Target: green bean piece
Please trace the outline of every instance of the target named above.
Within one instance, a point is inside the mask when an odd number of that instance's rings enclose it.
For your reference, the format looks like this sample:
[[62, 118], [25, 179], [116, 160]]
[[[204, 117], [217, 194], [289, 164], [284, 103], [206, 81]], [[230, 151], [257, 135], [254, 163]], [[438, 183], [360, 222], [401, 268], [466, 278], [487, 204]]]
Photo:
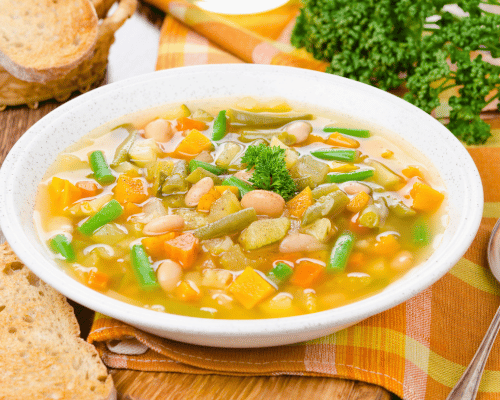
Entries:
[[219, 167], [212, 164], [206, 162], [193, 159], [189, 162], [189, 171], [192, 172], [198, 168], [199, 167], [200, 167], [216, 175], [220, 175], [224, 173], [225, 173], [225, 169]]
[[312, 151], [311, 154], [318, 158], [326, 160], [330, 160], [343, 161], [352, 162], [356, 159], [357, 155], [356, 150], [348, 149], [324, 149], [320, 150]]
[[186, 179], [188, 175], [188, 165], [187, 161], [183, 160], [178, 160], [174, 165], [171, 175], [167, 176], [164, 181], [161, 187], [163, 194], [170, 194], [184, 192], [188, 191], [188, 185]]
[[254, 187], [248, 183], [244, 181], [233, 176], [231, 176], [227, 178], [221, 183], [221, 185], [230, 186], [235, 186], [239, 189], [240, 197], [242, 197], [247, 193], [255, 189], [254, 188]]
[[326, 195], [339, 189], [338, 185], [334, 183], [329, 183], [331, 184], [324, 184], [313, 189], [311, 193], [312, 193], [312, 198], [316, 200]]
[[336, 190], [320, 198], [313, 204], [307, 208], [302, 217], [302, 226], [306, 226], [321, 218], [336, 215], [343, 211], [349, 202], [348, 196], [342, 190]]
[[132, 145], [137, 137], [137, 130], [130, 124], [126, 124], [115, 129], [116, 130], [123, 130], [129, 133], [128, 134], [124, 141], [118, 146], [115, 152], [113, 160], [110, 166], [113, 168], [117, 166], [121, 163], [129, 160], [129, 151]]
[[426, 221], [422, 219], [418, 219], [414, 224], [411, 230], [411, 243], [415, 246], [419, 247], [423, 247], [427, 245], [431, 242], [432, 236], [428, 225]]
[[272, 270], [267, 273], [267, 277], [272, 281], [278, 285], [282, 284], [283, 283], [289, 279], [293, 273], [293, 269], [287, 264], [283, 262], [278, 262], [272, 269]]
[[366, 138], [370, 137], [370, 133], [368, 130], [356, 129], [346, 128], [342, 128], [336, 127], [328, 126], [323, 129], [324, 132], [335, 132], [361, 138]]
[[217, 141], [222, 139], [226, 134], [227, 129], [226, 110], [221, 110], [218, 114], [214, 122], [213, 127], [212, 140]]
[[143, 290], [154, 290], [160, 287], [156, 279], [155, 273], [153, 269], [143, 246], [144, 245], [133, 245], [131, 251], [131, 260], [134, 271], [137, 279], [140, 285]]
[[211, 239], [230, 234], [243, 229], [249, 225], [254, 221], [258, 219], [254, 208], [247, 208], [222, 218], [216, 221], [196, 229], [193, 234], [200, 239]]
[[220, 177], [207, 170], [202, 167], [198, 167], [186, 177], [186, 181], [192, 184], [196, 183], [202, 179], [206, 177], [211, 177], [214, 182], [215, 186], [221, 184], [222, 180]]
[[89, 160], [90, 166], [94, 174], [94, 179], [102, 185], [106, 185], [112, 183], [116, 179], [108, 165], [105, 159], [103, 152], [99, 150], [96, 150], [89, 155]]
[[263, 219], [252, 222], [239, 236], [238, 241], [246, 251], [254, 250], [268, 245], [275, 242], [279, 241], [285, 237], [291, 225], [291, 221], [286, 217], [279, 217], [281, 218]]
[[240, 110], [228, 109], [227, 114], [231, 122], [253, 127], [274, 126], [280, 126], [296, 120], [310, 120], [313, 118], [312, 114], [280, 113], [264, 113], [266, 112], [258, 113]]
[[407, 206], [403, 201], [390, 194], [383, 194], [382, 197], [385, 201], [389, 209], [396, 217], [401, 218], [408, 218], [412, 217], [416, 215], [416, 211]]
[[91, 236], [97, 229], [114, 220], [120, 216], [123, 212], [123, 208], [117, 200], [113, 199], [104, 205], [99, 211], [84, 222], [78, 229], [79, 232], [86, 236]]
[[359, 170], [343, 173], [336, 173], [328, 175], [329, 182], [336, 183], [340, 183], [348, 181], [357, 181], [366, 179], [371, 177], [374, 175], [374, 171], [371, 169], [366, 169], [364, 170]]
[[69, 262], [73, 262], [76, 258], [75, 253], [71, 244], [65, 236], [61, 234], [57, 234], [54, 238], [51, 239], [50, 244], [51, 249], [56, 253], [60, 254]]
[[332, 249], [330, 257], [326, 268], [327, 272], [331, 273], [342, 272], [345, 270], [349, 256], [353, 247], [355, 239], [355, 235], [349, 231], [344, 231], [337, 239]]

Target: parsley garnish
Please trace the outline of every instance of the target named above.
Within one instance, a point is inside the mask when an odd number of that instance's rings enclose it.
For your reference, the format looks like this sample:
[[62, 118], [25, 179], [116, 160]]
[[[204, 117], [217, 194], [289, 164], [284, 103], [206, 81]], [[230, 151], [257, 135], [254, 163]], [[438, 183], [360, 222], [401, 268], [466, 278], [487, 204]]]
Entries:
[[242, 163], [246, 164], [248, 170], [255, 168], [253, 175], [249, 180], [254, 186], [260, 189], [272, 191], [280, 195], [286, 200], [292, 197], [296, 191], [296, 186], [286, 167], [285, 160], [285, 150], [277, 146], [268, 147], [264, 143], [257, 146], [253, 145], [248, 147], [242, 159]]

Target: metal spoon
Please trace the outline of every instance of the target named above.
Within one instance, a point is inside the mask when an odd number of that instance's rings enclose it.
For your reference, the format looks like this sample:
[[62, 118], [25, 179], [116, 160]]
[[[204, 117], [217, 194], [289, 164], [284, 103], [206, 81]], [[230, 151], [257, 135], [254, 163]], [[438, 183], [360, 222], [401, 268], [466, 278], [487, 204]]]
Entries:
[[[490, 325], [479, 347], [469, 365], [458, 382], [449, 394], [446, 400], [474, 400], [476, 396], [486, 362], [495, 339], [500, 328], [500, 306], [496, 312]], [[498, 220], [493, 229], [490, 238], [488, 246], [488, 262], [491, 270], [496, 279], [500, 282], [500, 220]]]

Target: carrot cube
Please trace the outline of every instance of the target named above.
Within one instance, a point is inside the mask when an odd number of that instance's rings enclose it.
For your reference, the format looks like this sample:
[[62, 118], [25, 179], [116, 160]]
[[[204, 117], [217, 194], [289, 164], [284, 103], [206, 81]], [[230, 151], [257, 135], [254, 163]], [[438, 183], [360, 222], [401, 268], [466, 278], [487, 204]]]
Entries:
[[349, 268], [358, 269], [362, 268], [366, 263], [367, 261], [367, 256], [363, 253], [358, 251], [356, 252], [352, 252], [350, 256], [349, 257], [347, 264]]
[[167, 255], [175, 261], [179, 262], [183, 268], [189, 269], [196, 259], [199, 249], [199, 239], [195, 237], [192, 233], [185, 233], [173, 239], [166, 241], [164, 245], [165, 249]]
[[376, 241], [374, 243], [369, 250], [369, 251], [373, 253], [381, 256], [385, 256], [389, 257], [395, 255], [399, 251], [401, 247], [395, 235], [389, 234], [381, 237]]
[[356, 213], [361, 211], [368, 203], [370, 199], [370, 196], [366, 193], [367, 192], [361, 191], [355, 195], [350, 201], [347, 205], [346, 208], [348, 211]]
[[333, 132], [326, 141], [326, 143], [333, 146], [337, 146], [351, 148], [358, 148], [360, 145], [358, 141], [354, 139], [345, 136], [337, 132]]
[[53, 204], [63, 209], [71, 205], [82, 197], [82, 193], [80, 189], [67, 180], [56, 177], [53, 177], [48, 187], [49, 195]]
[[155, 259], [163, 259], [167, 257], [167, 254], [165, 248], [165, 242], [169, 240], [174, 239], [177, 234], [173, 232], [170, 232], [163, 235], [155, 236], [144, 238], [141, 241], [146, 251], [149, 255]]
[[444, 199], [444, 195], [438, 191], [427, 185], [423, 183], [416, 181], [410, 191], [410, 195], [413, 199], [412, 208], [419, 211], [428, 212], [435, 212], [439, 208], [441, 204]]
[[409, 179], [416, 176], [417, 177], [421, 178], [419, 179], [424, 179], [423, 174], [419, 167], [409, 165], [411, 166], [409, 166], [405, 168], [401, 171], [404, 176]]
[[180, 142], [176, 149], [176, 153], [178, 153], [182, 155], [193, 156], [200, 154], [202, 151], [211, 149], [212, 145], [211, 141], [204, 135], [196, 129], [192, 129], [188, 135]]
[[221, 195], [226, 191], [229, 190], [238, 197], [239, 197], [239, 189], [235, 186], [228, 186], [223, 185], [219, 186], [215, 186], [214, 189], [218, 191]]
[[94, 270], [94, 269], [89, 272], [87, 280], [87, 286], [88, 286], [93, 289], [100, 291], [104, 291], [108, 287], [109, 281], [109, 276], [106, 274], [97, 270]]
[[76, 183], [76, 187], [79, 188], [82, 194], [82, 197], [90, 197], [94, 196], [98, 194], [98, 186], [95, 182], [89, 181], [81, 181]]
[[260, 275], [251, 267], [246, 267], [244, 271], [235, 279], [229, 287], [229, 290], [234, 296], [245, 308], [250, 309], [274, 292], [275, 288]]
[[209, 211], [211, 206], [217, 199], [221, 197], [221, 193], [213, 187], [209, 192], [205, 194], [201, 197], [197, 206], [197, 210], [200, 211]]
[[312, 205], [313, 200], [311, 188], [308, 185], [303, 191], [298, 194], [287, 203], [287, 208], [292, 216], [299, 218], [301, 218], [307, 208]]
[[310, 261], [302, 261], [297, 265], [291, 278], [290, 279], [290, 283], [305, 288], [310, 288], [319, 281], [322, 275], [324, 270], [324, 266], [320, 264], [314, 263]]
[[191, 119], [187, 117], [181, 117], [177, 119], [176, 128], [177, 130], [182, 131], [190, 129], [196, 129], [200, 131], [206, 130], [208, 127], [204, 122]]
[[193, 282], [189, 281], [183, 281], [175, 288], [174, 293], [180, 300], [189, 302], [193, 302], [199, 300], [202, 296], [202, 292]]
[[128, 202], [137, 203], [142, 203], [149, 198], [147, 187], [144, 181], [140, 178], [135, 178], [122, 174], [118, 179], [116, 185], [114, 189], [115, 198], [119, 203], [123, 205]]

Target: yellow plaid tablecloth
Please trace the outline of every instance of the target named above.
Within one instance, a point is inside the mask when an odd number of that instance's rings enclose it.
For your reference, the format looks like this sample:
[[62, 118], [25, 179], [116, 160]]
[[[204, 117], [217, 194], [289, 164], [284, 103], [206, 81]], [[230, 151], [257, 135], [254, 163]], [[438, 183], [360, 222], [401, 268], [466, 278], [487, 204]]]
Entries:
[[[485, 206], [481, 226], [473, 243], [465, 255], [452, 270], [431, 287], [404, 303], [337, 333], [297, 345], [258, 349], [217, 349], [180, 343], [156, 337], [116, 320], [97, 314], [89, 338], [99, 349], [105, 363], [112, 368], [125, 368], [149, 371], [172, 371], [205, 374], [256, 375], [276, 375], [285, 374], [338, 377], [363, 381], [380, 385], [406, 400], [431, 400], [444, 399], [457, 381], [473, 356], [499, 304], [500, 288], [488, 269], [486, 255], [488, 239], [495, 222], [500, 216], [500, 191], [497, 184], [500, 173], [500, 127], [500, 118], [492, 120], [495, 135], [483, 146], [470, 146], [468, 150], [479, 170], [484, 186]], [[148, 0], [154, 5], [168, 13], [162, 28], [157, 65], [158, 69], [200, 64], [247, 62], [290, 65], [324, 71], [326, 64], [312, 59], [305, 53], [292, 49], [288, 42], [299, 3], [294, 2], [270, 12], [249, 17], [235, 16], [223, 18], [203, 11], [184, 0]], [[500, 341], [496, 342], [488, 361], [481, 384], [478, 400], [500, 399]], [[143, 355], [119, 355], [108, 350], [104, 342], [133, 336], [149, 348]]]

